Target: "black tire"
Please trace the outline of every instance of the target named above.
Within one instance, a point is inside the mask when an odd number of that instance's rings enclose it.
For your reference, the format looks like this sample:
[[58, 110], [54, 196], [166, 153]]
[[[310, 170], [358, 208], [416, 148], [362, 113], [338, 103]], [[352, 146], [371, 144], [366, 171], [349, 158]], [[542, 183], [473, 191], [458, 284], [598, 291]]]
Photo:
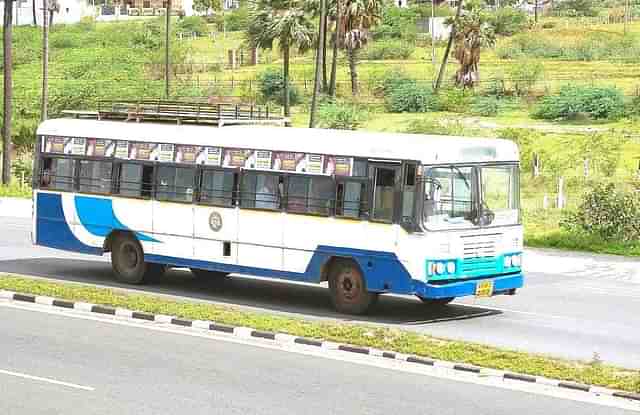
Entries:
[[143, 284], [147, 280], [144, 278], [149, 276], [148, 271], [148, 264], [144, 262], [144, 252], [139, 242], [133, 237], [129, 235], [120, 235], [115, 238], [112, 246], [111, 257], [112, 267], [117, 280], [129, 284]]
[[427, 305], [439, 307], [445, 306], [455, 299], [455, 297], [438, 298], [438, 299], [425, 298], [419, 297], [422, 302]]
[[364, 314], [374, 305], [378, 298], [378, 293], [371, 292], [367, 291], [366, 282], [358, 265], [354, 262], [350, 260], [340, 260], [333, 263], [331, 267], [328, 280], [331, 299], [336, 310], [342, 313], [351, 314]]
[[214, 271], [202, 269], [194, 268], [189, 268], [194, 277], [199, 280], [218, 280], [226, 278], [229, 274], [229, 273]]

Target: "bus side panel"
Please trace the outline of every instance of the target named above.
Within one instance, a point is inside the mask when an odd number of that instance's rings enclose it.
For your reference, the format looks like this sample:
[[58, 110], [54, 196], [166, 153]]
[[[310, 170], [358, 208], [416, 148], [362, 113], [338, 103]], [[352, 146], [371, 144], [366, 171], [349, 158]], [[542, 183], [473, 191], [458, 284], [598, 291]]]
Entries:
[[[213, 261], [230, 264], [237, 264], [238, 208], [233, 208], [211, 207], [195, 205], [194, 210], [194, 258], [206, 261]], [[220, 215], [221, 225], [217, 231], [213, 229], [210, 223], [215, 212]], [[224, 241], [230, 244], [230, 252], [224, 252]]]
[[[74, 219], [69, 220], [67, 215], [74, 217], [75, 213], [64, 212], [63, 203], [63, 195], [54, 193], [48, 193], [38, 192], [36, 205], [36, 244], [43, 246], [70, 251], [90, 254], [101, 255], [102, 251], [101, 247], [90, 246], [77, 238], [72, 229], [74, 225], [71, 223]], [[64, 197], [72, 198], [73, 194], [65, 194]]]
[[246, 209], [247, 210], [240, 209], [238, 221], [238, 264], [243, 266], [265, 268], [276, 270], [283, 270], [283, 213]]
[[153, 237], [158, 241], [153, 244], [153, 253], [164, 255], [171, 255], [186, 258], [194, 258], [194, 226], [193, 222], [194, 218], [194, 208], [192, 204], [186, 204], [158, 201], [153, 201], [153, 220], [152, 224], [153, 228]]

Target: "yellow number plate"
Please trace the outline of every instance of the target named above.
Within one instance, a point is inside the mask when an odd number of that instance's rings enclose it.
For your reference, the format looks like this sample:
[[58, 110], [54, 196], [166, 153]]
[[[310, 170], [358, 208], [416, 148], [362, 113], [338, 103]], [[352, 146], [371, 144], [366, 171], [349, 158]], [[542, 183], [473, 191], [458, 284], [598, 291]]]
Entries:
[[481, 281], [477, 283], [476, 290], [476, 296], [481, 297], [489, 297], [493, 295], [493, 289], [494, 285], [492, 280], [487, 280], [485, 281]]

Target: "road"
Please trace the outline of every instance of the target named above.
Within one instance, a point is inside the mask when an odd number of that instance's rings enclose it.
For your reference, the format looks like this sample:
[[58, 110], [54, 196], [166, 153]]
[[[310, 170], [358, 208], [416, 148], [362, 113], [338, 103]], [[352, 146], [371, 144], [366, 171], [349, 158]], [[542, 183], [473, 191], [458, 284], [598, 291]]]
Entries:
[[82, 319], [66, 315], [47, 314], [29, 309], [9, 307], [0, 303], [0, 331], [4, 334], [0, 346], [0, 413], [5, 414], [180, 414], [339, 414], [486, 414], [497, 415], [519, 413], [553, 415], [624, 415], [632, 412], [583, 402], [394, 370], [221, 340], [153, 330], [108, 322]]
[[[527, 272], [526, 287], [515, 296], [505, 296], [486, 299], [462, 299], [447, 307], [437, 310], [427, 308], [412, 297], [383, 296], [371, 315], [354, 320], [417, 331], [441, 337], [460, 339], [574, 359], [591, 360], [596, 352], [602, 361], [633, 368], [640, 368], [640, 332], [637, 328], [637, 316], [640, 309], [640, 282], [616, 271], [596, 268], [577, 272], [561, 272], [555, 273]], [[222, 284], [215, 282], [199, 282], [191, 278], [188, 272], [173, 270], [162, 280], [149, 286], [130, 288], [114, 281], [106, 258], [88, 257], [32, 246], [29, 241], [30, 220], [22, 218], [0, 218], [0, 272], [13, 272], [70, 281], [148, 292], [199, 301], [238, 305], [254, 310], [279, 313], [313, 319], [328, 319], [344, 321], [355, 321], [332, 311], [326, 287], [234, 276]]]

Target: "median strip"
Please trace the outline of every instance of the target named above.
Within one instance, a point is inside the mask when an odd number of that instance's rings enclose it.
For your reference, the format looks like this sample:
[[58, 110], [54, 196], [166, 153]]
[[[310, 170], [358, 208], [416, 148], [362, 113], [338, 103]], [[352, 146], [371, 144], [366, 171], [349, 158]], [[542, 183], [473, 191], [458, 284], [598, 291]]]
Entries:
[[[595, 392], [594, 385], [615, 389], [611, 394], [618, 393], [622, 398], [640, 400], [640, 371], [621, 368], [595, 362], [591, 363], [571, 361], [461, 341], [448, 340], [391, 328], [372, 327], [366, 325], [301, 319], [248, 311], [226, 306], [172, 300], [151, 295], [131, 294], [114, 289], [100, 288], [70, 283], [62, 283], [11, 275], [0, 274], [0, 291], [0, 297], [15, 301], [36, 302], [36, 297], [45, 296], [53, 298], [52, 304], [62, 304], [66, 308], [74, 308], [75, 303], [82, 302], [86, 309], [96, 313], [158, 322], [160, 316], [166, 317], [166, 323], [191, 328], [195, 322], [209, 322], [209, 330], [238, 336], [242, 335], [270, 341], [278, 341], [278, 336], [290, 335], [293, 343], [305, 346], [320, 347], [324, 344], [336, 343], [336, 349], [349, 353], [368, 354], [417, 364], [447, 368], [472, 374], [486, 375], [490, 369], [499, 371], [504, 380], [549, 384], [568, 389]], [[200, 323], [197, 328], [207, 327], [205, 323]]]

